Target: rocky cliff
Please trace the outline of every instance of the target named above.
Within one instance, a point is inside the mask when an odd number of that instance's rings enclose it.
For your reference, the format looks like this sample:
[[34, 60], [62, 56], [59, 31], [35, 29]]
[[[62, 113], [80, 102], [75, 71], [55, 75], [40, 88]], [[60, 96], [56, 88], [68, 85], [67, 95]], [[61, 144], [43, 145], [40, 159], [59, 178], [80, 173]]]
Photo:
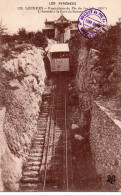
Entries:
[[85, 48], [87, 47], [83, 47], [79, 49], [78, 54], [78, 61], [76, 79], [76, 83], [78, 90], [79, 100], [80, 118], [80, 122], [79, 120], [81, 131], [81, 133], [86, 135], [87, 134], [88, 134], [90, 124], [91, 116], [90, 112], [91, 110], [91, 106], [94, 99], [98, 96], [100, 92], [100, 88], [99, 83], [100, 83], [102, 78], [103, 78], [103, 72], [99, 70], [99, 65], [98, 67], [99, 59], [99, 51], [94, 49], [92, 49], [89, 51]]
[[0, 179], [1, 187], [0, 191], [4, 190], [14, 191], [18, 191], [18, 182], [21, 176], [21, 168], [27, 156], [31, 141], [32, 136], [37, 130], [37, 121], [39, 113], [42, 100], [42, 92], [43, 94], [45, 84], [44, 83], [46, 75], [44, 66], [43, 55], [44, 51], [40, 48], [36, 48], [33, 46], [28, 50], [24, 50], [20, 55], [14, 55], [13, 59], [8, 61], [4, 61], [2, 67], [2, 80], [1, 84], [3, 89], [3, 104], [6, 108], [5, 118], [4, 119], [3, 132], [3, 136], [1, 136], [1, 140], [4, 138], [5, 141], [3, 145], [4, 151], [1, 157], [1, 177]]

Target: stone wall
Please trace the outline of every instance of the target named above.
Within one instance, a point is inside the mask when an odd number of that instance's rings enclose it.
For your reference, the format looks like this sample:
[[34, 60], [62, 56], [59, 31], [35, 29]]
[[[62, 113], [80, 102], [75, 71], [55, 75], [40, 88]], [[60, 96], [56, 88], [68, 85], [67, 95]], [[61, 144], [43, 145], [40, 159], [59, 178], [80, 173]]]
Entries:
[[[117, 120], [113, 114], [99, 103], [100, 102], [94, 102], [91, 114], [90, 136], [90, 143], [92, 152], [94, 159], [95, 165], [97, 172], [97, 174], [101, 176], [102, 182], [102, 190], [111, 191], [119, 190], [120, 187], [121, 189], [121, 176], [120, 172], [121, 168], [121, 121]], [[107, 176], [110, 175], [115, 175], [116, 179], [116, 183], [110, 184], [107, 180]]]
[[2, 67], [2, 81], [1, 85], [3, 86], [3, 103], [6, 108], [6, 110], [3, 127], [3, 135], [0, 139], [0, 144], [4, 136], [5, 143], [4, 146], [5, 150], [2, 154], [0, 162], [1, 166], [1, 178], [0, 176], [1, 187], [0, 191], [17, 191], [19, 186], [18, 183], [21, 176], [22, 166], [25, 161], [28, 154], [32, 136], [37, 130], [37, 120], [39, 115], [42, 98], [42, 94], [44, 90], [45, 84], [45, 79], [46, 75], [45, 70], [43, 58], [43, 50], [40, 48], [36, 48], [32, 46], [30, 49], [24, 51], [19, 55], [14, 53], [14, 58], [8, 61], [4, 61]]

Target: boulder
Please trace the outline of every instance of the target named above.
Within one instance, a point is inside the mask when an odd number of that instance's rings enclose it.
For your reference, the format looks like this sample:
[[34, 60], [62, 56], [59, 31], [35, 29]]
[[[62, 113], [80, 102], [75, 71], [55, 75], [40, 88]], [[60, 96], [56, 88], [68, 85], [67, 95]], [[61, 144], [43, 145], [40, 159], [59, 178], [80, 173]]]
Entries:
[[19, 81], [16, 79], [11, 80], [9, 82], [9, 86], [13, 89], [19, 89], [20, 85]]
[[76, 124], [72, 124], [72, 125], [71, 129], [74, 130], [80, 129], [78, 128], [80, 127]]
[[80, 135], [76, 134], [75, 135], [75, 139], [81, 141], [81, 143], [84, 139], [85, 138]]

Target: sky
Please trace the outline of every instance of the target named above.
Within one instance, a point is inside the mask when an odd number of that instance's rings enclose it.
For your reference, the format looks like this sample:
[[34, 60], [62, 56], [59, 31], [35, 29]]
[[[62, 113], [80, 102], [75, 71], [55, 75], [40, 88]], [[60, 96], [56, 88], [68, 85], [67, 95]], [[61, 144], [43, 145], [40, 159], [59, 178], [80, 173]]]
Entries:
[[[78, 20], [78, 18], [81, 12], [82, 11], [87, 8], [97, 8], [101, 7], [101, 9], [106, 16], [107, 17], [108, 25], [113, 25], [119, 20], [117, 19], [121, 17], [121, 0], [0, 0], [0, 19], [2, 22], [6, 27], [8, 29], [7, 32], [11, 34], [17, 32], [19, 28], [25, 27], [27, 31], [34, 31], [41, 30], [44, 26], [45, 19], [50, 20], [55, 20], [59, 18], [61, 14], [62, 13], [40, 13], [39, 14], [37, 10], [26, 10], [25, 7], [41, 7], [46, 8], [50, 7], [53, 8], [58, 7], [65, 8], [69, 7], [71, 10], [73, 6], [74, 7], [78, 9], [80, 7], [81, 9], [77, 12], [79, 13], [63, 13], [63, 14], [67, 19], [72, 20]], [[76, 2], [76, 5], [58, 5], [59, 2]], [[55, 3], [55, 5], [49, 5], [50, 1]], [[22, 6], [22, 10], [18, 10], [21, 8]]]

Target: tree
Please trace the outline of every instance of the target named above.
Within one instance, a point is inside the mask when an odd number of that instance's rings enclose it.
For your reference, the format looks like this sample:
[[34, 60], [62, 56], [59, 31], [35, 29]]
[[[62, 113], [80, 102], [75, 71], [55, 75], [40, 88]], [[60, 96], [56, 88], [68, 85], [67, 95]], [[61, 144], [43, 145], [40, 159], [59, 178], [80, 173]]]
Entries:
[[2, 24], [2, 21], [0, 21], [0, 35], [3, 35], [7, 29], [5, 26], [5, 25]]
[[21, 41], [26, 41], [27, 37], [27, 32], [25, 28], [21, 28], [20, 30], [19, 28], [18, 34], [20, 42]]
[[37, 31], [34, 36], [32, 42], [33, 40], [33, 44], [38, 47], [46, 47], [47, 45], [47, 40], [45, 36], [41, 31]]
[[34, 38], [35, 34], [34, 32], [28, 32], [27, 37], [27, 41], [28, 43], [32, 43]]

